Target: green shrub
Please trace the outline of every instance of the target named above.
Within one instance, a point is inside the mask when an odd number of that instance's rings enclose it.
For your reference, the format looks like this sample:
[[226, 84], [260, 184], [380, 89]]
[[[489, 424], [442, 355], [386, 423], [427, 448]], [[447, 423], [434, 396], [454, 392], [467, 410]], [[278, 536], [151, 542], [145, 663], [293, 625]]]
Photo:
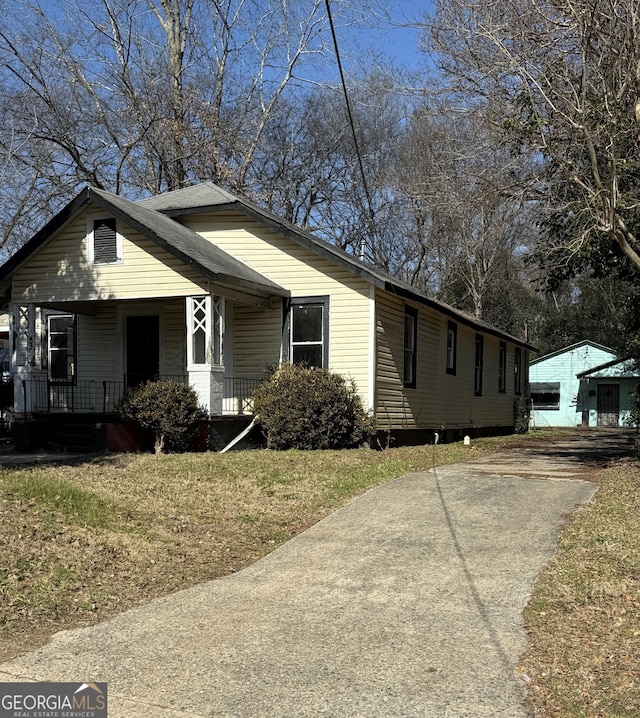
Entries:
[[350, 448], [361, 445], [373, 430], [373, 425], [363, 407], [354, 382], [323, 369], [309, 368], [286, 364], [278, 368], [253, 394], [253, 407], [259, 423], [266, 434], [269, 447], [275, 449], [327, 449]]
[[154, 432], [155, 453], [162, 453], [166, 448], [177, 451], [186, 449], [196, 430], [199, 422], [204, 418], [204, 411], [199, 407], [197, 394], [192, 386], [174, 381], [150, 381], [128, 391], [123, 398], [119, 407], [120, 415], [125, 419], [133, 421], [141, 426]]
[[636, 457], [640, 458], [640, 390], [637, 390], [633, 395], [631, 411], [625, 422], [627, 425], [635, 428], [634, 445], [634, 449]]
[[514, 405], [514, 433], [519, 434], [528, 433], [530, 418], [527, 397], [520, 396], [515, 398]]

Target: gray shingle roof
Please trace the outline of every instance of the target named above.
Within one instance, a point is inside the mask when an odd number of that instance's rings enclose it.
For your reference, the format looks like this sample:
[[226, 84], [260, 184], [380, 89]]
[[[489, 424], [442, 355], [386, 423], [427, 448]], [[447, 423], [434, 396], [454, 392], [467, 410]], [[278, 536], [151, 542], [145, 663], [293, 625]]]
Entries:
[[200, 184], [140, 200], [135, 204], [160, 212], [171, 213], [177, 211], [183, 211], [193, 209], [201, 209], [207, 207], [214, 207], [237, 202], [238, 198], [210, 182]]
[[272, 295], [285, 296], [289, 294], [284, 288], [230, 255], [195, 232], [161, 213], [141, 203], [133, 203], [117, 195], [91, 187], [90, 191], [97, 199], [98, 203], [111, 211], [122, 220], [154, 239], [168, 251], [189, 264], [194, 264], [214, 281], [229, 284], [241, 284], [244, 288], [248, 286], [266, 296]]
[[477, 330], [494, 334], [533, 349], [529, 343], [498, 329], [492, 325], [469, 315], [449, 305], [434, 299], [412, 286], [386, 273], [310, 233], [285, 221], [251, 201], [243, 197], [236, 196], [209, 182], [200, 184], [163, 194], [140, 201], [137, 204], [171, 216], [207, 211], [218, 211], [231, 207], [285, 235], [328, 260], [338, 264], [380, 288], [393, 291], [405, 297], [431, 307], [455, 320], [476, 328]]
[[339, 265], [376, 286], [432, 308], [457, 321], [532, 349], [529, 343], [444, 303], [432, 298], [408, 284], [379, 270], [308, 232], [292, 225], [247, 199], [232, 194], [210, 182], [200, 184], [133, 202], [106, 191], [89, 187], [84, 190], [0, 268], [0, 282], [7, 280], [13, 271], [68, 221], [87, 202], [94, 201], [106, 208], [187, 264], [195, 266], [206, 276], [219, 283], [237, 286], [264, 298], [290, 295], [288, 291], [172, 218], [187, 214], [232, 208], [284, 235], [328, 260]]

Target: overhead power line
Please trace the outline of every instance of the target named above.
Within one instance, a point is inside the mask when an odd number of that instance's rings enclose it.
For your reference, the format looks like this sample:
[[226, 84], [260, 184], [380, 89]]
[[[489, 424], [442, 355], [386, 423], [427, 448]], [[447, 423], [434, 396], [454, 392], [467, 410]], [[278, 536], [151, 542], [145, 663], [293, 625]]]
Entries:
[[[375, 235], [375, 219], [373, 210], [373, 206], [364, 170], [364, 167], [357, 136], [343, 69], [334, 25], [330, 5], [330, 0], [325, 0], [325, 4], [333, 40], [336, 58], [347, 111], [348, 119], [352, 135], [367, 204], [372, 235]], [[361, 242], [360, 255], [360, 259], [364, 258], [364, 237]]]

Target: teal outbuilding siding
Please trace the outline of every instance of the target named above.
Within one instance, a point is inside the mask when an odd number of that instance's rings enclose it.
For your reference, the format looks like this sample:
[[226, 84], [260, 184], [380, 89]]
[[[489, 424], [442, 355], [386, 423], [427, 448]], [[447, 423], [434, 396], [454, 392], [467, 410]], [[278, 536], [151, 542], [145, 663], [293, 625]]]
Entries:
[[629, 359], [622, 359], [609, 362], [579, 374], [578, 379], [589, 395], [596, 397], [596, 406], [595, 413], [591, 409], [590, 416], [590, 423], [600, 426], [626, 426], [640, 382], [640, 373], [637, 361]]
[[[620, 361], [621, 357], [615, 351], [590, 341], [583, 341], [539, 358], [530, 363], [531, 419], [531, 427], [569, 427], [582, 425], [599, 426], [598, 401], [598, 384], [602, 382], [602, 378], [581, 377], [585, 372]], [[608, 377], [609, 393], [608, 397], [600, 389], [600, 403], [606, 402], [609, 397], [614, 405], [614, 385], [620, 388], [618, 414], [616, 425], [622, 425], [621, 411], [623, 406], [628, 413], [628, 398], [618, 378]], [[611, 420], [612, 411], [608, 411]]]

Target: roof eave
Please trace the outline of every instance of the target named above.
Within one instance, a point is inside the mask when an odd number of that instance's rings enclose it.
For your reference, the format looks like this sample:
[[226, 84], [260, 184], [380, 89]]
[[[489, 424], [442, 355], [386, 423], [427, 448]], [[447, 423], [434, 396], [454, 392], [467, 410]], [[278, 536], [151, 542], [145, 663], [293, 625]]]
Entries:
[[238, 210], [250, 218], [266, 226], [270, 229], [289, 238], [330, 262], [341, 266], [356, 275], [380, 288], [384, 288], [384, 281], [368, 270], [366, 266], [357, 264], [355, 260], [340, 256], [338, 252], [324, 246], [318, 238], [310, 238], [304, 230], [299, 230], [285, 222], [280, 221], [268, 213], [241, 200], [235, 202], [217, 205], [210, 208], [211, 212], [220, 212], [231, 209]]
[[492, 335], [518, 345], [529, 351], [535, 351], [535, 347], [525, 340], [521, 339], [499, 329], [481, 322], [477, 322], [471, 317], [445, 304], [429, 298], [422, 294], [413, 291], [407, 287], [387, 281], [385, 288], [388, 291], [402, 297], [416, 302], [429, 307], [450, 318], [459, 323], [464, 324], [472, 328], [481, 333]]

